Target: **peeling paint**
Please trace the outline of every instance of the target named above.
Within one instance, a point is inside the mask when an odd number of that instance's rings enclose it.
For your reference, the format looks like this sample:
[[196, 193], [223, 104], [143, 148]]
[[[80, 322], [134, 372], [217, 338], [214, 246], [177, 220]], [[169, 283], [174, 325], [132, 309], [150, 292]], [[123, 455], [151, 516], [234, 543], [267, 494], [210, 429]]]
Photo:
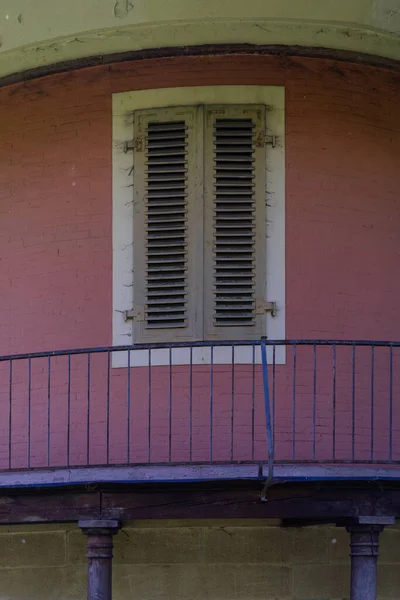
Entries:
[[21, 25], [23, 21], [23, 17], [21, 12], [17, 17], [18, 22], [19, 22]]
[[133, 3], [129, 0], [116, 0], [114, 6], [114, 13], [115, 17], [120, 18], [121, 18], [127, 15], [134, 7]]

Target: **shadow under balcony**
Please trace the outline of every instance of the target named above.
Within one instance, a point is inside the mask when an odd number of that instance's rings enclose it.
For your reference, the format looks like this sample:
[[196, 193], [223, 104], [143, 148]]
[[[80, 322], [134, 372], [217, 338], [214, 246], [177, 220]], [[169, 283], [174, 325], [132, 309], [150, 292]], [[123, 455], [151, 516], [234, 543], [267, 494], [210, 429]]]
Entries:
[[254, 480], [267, 482], [327, 480], [397, 480], [400, 475], [400, 342], [354, 341], [263, 341], [209, 342], [142, 345], [71, 350], [0, 357], [0, 488], [99, 483], [156, 483]]

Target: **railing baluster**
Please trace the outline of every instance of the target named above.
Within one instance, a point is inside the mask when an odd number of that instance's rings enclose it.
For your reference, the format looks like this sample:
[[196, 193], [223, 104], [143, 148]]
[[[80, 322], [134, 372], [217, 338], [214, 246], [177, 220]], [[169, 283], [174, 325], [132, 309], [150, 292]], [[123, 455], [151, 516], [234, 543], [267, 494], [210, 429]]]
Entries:
[[336, 358], [337, 360], [336, 351], [336, 344], [333, 344], [333, 389], [332, 393], [333, 405], [333, 423], [332, 428], [333, 426], [332, 447], [332, 457], [334, 461], [336, 458]]
[[214, 358], [214, 347], [211, 343], [210, 354], [210, 404], [209, 408], [210, 430], [209, 449], [209, 453], [210, 461], [214, 460], [213, 459], [213, 386]]
[[9, 470], [12, 466], [12, 407], [13, 385], [13, 362], [11, 359], [9, 362], [9, 428], [8, 451], [8, 458]]
[[51, 440], [50, 436], [51, 428], [51, 357], [49, 354], [47, 364], [48, 377], [47, 392], [47, 466], [50, 466], [50, 446]]
[[313, 348], [313, 396], [312, 419], [312, 457], [314, 461], [316, 457], [316, 396], [317, 374], [317, 355], [316, 346], [314, 343]]
[[27, 450], [28, 450], [27, 460], [29, 469], [31, 466], [31, 359], [29, 356], [28, 361], [28, 446]]
[[274, 342], [273, 347], [273, 353], [272, 360], [273, 358], [272, 373], [272, 438], [273, 442], [275, 441], [276, 413], [276, 345]]
[[168, 430], [168, 459], [171, 463], [172, 455], [172, 348], [170, 345], [169, 350], [169, 383], [168, 406], [168, 423], [169, 421]]
[[192, 453], [193, 449], [192, 447], [193, 425], [193, 348], [191, 345], [190, 349], [189, 368], [189, 462], [192, 462]]
[[370, 454], [370, 460], [373, 461], [374, 459], [374, 389], [375, 385], [374, 381], [375, 363], [375, 359], [374, 344], [371, 347], [371, 412], [370, 416], [371, 420], [370, 424], [371, 430], [371, 435], [370, 439], [371, 443]]
[[148, 463], [152, 462], [151, 461], [151, 418], [152, 396], [152, 364], [151, 347], [148, 350], [148, 444], [147, 455]]
[[232, 371], [231, 394], [231, 445], [230, 458], [233, 462], [234, 450], [234, 421], [235, 399], [235, 347], [236, 346], [232, 345]]
[[252, 350], [252, 395], [251, 418], [251, 430], [252, 450], [251, 459], [254, 460], [255, 452], [255, 350], [256, 346], [253, 343]]
[[110, 357], [110, 352], [108, 349], [107, 354], [107, 387], [106, 408], [107, 412], [106, 419], [106, 464], [109, 465], [109, 455], [110, 447], [109, 449], [110, 441], [110, 361], [111, 355]]
[[127, 355], [127, 412], [127, 463], [130, 464], [130, 432], [131, 410], [131, 352], [132, 351], [128, 350]]
[[352, 350], [352, 460], [355, 461], [355, 400], [356, 396], [355, 392], [356, 384], [355, 376], [356, 372], [356, 347], [353, 343]]
[[295, 460], [295, 449], [296, 427], [296, 376], [297, 354], [297, 347], [295, 342], [292, 349], [293, 351], [293, 372], [292, 395], [292, 460]]
[[393, 348], [394, 347], [390, 346], [389, 363], [389, 457], [390, 463], [393, 459]]
[[86, 429], [87, 427], [86, 436], [86, 466], [89, 466], [90, 462], [90, 405], [91, 395], [90, 391], [91, 381], [91, 355], [88, 351], [87, 358], [87, 414]]
[[270, 402], [269, 387], [268, 374], [267, 353], [265, 341], [261, 341], [262, 376], [263, 377], [264, 404], [266, 424], [266, 434], [268, 454], [268, 476], [266, 485], [271, 482], [273, 478], [274, 458], [274, 447], [272, 435]]
[[68, 354], [68, 361], [67, 365], [68, 369], [67, 392], [67, 466], [70, 466], [70, 436], [71, 404], [71, 356], [72, 355]]

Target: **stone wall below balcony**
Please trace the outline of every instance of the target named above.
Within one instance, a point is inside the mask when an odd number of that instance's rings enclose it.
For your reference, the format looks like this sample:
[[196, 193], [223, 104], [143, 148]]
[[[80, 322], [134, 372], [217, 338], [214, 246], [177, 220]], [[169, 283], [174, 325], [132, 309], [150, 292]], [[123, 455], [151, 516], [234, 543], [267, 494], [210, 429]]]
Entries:
[[[275, 522], [233, 521], [162, 521], [126, 523], [114, 540], [114, 600], [230, 600], [234, 598], [238, 600], [343, 600], [349, 598], [350, 561], [349, 556], [349, 536], [343, 529], [325, 526], [305, 528], [282, 529]], [[10, 600], [80, 600], [85, 597], [86, 577], [85, 538], [76, 525], [27, 526], [4, 527], [0, 529], [0, 598]], [[380, 556], [378, 564], [379, 600], [392, 600], [398, 597], [397, 592], [400, 586], [400, 530], [387, 528], [380, 537]]]

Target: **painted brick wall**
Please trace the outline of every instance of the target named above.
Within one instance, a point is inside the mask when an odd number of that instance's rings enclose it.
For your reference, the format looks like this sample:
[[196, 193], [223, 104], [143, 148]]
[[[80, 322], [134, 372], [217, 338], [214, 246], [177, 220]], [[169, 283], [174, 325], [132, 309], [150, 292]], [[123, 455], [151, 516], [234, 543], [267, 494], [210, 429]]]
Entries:
[[[130, 90], [189, 85], [235, 84], [282, 85], [286, 86], [286, 169], [287, 199], [286, 232], [287, 338], [400, 339], [398, 300], [400, 296], [400, 256], [398, 236], [400, 229], [399, 185], [400, 131], [399, 76], [379, 69], [311, 59], [292, 60], [255, 56], [230, 56], [152, 60], [101, 67], [46, 78], [0, 90], [0, 354], [49, 349], [106, 345], [111, 342], [111, 93]], [[26, 426], [26, 390], [22, 374], [14, 424], [21, 434], [14, 449], [15, 466], [23, 466], [26, 454], [23, 437]], [[58, 389], [54, 436], [56, 456], [65, 440], [65, 381]], [[277, 425], [282, 440], [281, 456], [286, 457], [290, 442], [288, 418], [289, 392], [284, 397]], [[37, 455], [43, 463], [43, 420], [45, 379], [38, 386], [37, 436]], [[95, 422], [103, 425], [93, 433], [94, 446], [104, 450], [104, 403], [96, 408]], [[0, 449], [0, 460], [8, 461], [6, 436], [7, 386], [1, 388], [5, 446]], [[83, 405], [77, 393], [74, 412], [75, 432], [82, 422]], [[299, 432], [308, 444], [310, 414], [305, 410]], [[325, 427], [331, 431], [331, 416], [322, 414], [321, 437]], [[86, 441], [81, 438], [82, 447], [75, 443], [78, 456], [84, 455]], [[344, 417], [348, 416], [347, 392], [342, 395]], [[163, 388], [168, 374], [163, 373], [158, 387]], [[348, 431], [344, 432], [343, 448], [349, 443]], [[287, 374], [282, 374], [282, 390], [287, 384]], [[122, 416], [119, 399], [114, 414]], [[378, 435], [385, 438], [386, 421]], [[123, 442], [116, 455], [127, 452]]]
[[136, 89], [189, 85], [233, 84], [286, 85], [287, 174], [287, 337], [318, 337], [400, 339], [400, 323], [397, 306], [400, 288], [400, 265], [397, 233], [400, 227], [399, 186], [400, 130], [399, 81], [397, 76], [374, 68], [350, 66], [322, 60], [280, 60], [275, 58], [231, 56], [153, 60], [96, 68], [47, 78], [0, 90], [0, 296], [0, 353], [110, 344], [111, 336], [111, 93]]

